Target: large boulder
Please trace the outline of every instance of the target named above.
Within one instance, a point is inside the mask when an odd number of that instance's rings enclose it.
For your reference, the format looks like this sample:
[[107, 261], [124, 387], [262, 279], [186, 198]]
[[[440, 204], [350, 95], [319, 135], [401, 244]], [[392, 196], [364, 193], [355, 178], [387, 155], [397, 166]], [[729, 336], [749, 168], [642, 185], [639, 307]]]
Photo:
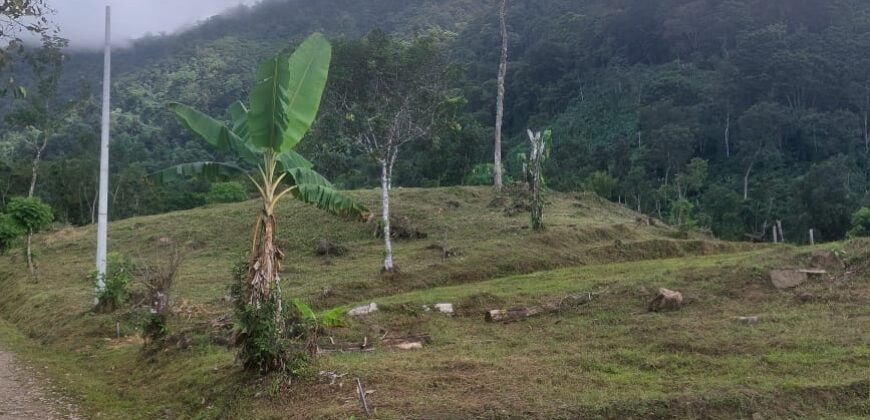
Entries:
[[681, 308], [683, 304], [683, 297], [680, 292], [667, 289], [661, 287], [653, 300], [648, 304], [648, 310], [652, 312], [671, 311], [677, 310]]
[[770, 278], [773, 285], [778, 289], [788, 289], [796, 287], [804, 283], [808, 280], [808, 275], [805, 270], [789, 269], [777, 269], [770, 271]]

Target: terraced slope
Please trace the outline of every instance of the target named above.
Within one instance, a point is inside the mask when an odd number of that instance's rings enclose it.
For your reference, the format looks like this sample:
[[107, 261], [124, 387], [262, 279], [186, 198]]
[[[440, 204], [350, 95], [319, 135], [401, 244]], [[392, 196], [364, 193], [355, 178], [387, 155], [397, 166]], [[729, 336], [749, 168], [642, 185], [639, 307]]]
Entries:
[[[378, 418], [483, 418], [600, 417], [622, 418], [737, 417], [855, 416], [868, 415], [866, 372], [870, 371], [868, 320], [861, 308], [868, 303], [868, 281], [857, 265], [856, 274], [801, 286], [816, 297], [807, 303], [795, 299], [796, 291], [777, 292], [766, 280], [767, 267], [804, 263], [801, 250], [725, 243], [702, 238], [682, 239], [660, 222], [653, 226], [629, 210], [591, 196], [553, 195], [547, 214], [548, 230], [540, 235], [527, 230], [527, 214], [509, 215], [510, 200], [499, 203], [487, 188], [397, 189], [396, 208], [424, 238], [398, 241], [396, 248], [401, 275], [383, 279], [378, 271], [382, 248], [370, 225], [334, 218], [297, 203], [284, 204], [279, 222], [285, 253], [284, 294], [302, 298], [321, 308], [377, 302], [383, 310], [371, 316], [354, 318], [349, 328], [328, 332], [339, 341], [372, 340], [374, 352], [337, 354], [321, 358], [318, 369], [344, 375], [333, 383], [316, 374], [289, 386], [282, 377], [252, 378], [241, 373], [211, 321], [232, 311], [226, 299], [232, 265], [242, 257], [256, 204], [251, 202], [120, 221], [110, 227], [110, 248], [139, 260], [153, 259], [157, 244], [169, 239], [185, 244], [186, 260], [172, 298], [176, 314], [169, 326], [180, 344], [157, 353], [144, 353], [136, 331], [145, 309], [131, 306], [111, 315], [91, 314], [92, 286], [84, 279], [91, 266], [94, 228], [62, 229], [37, 238], [39, 279], [29, 279], [20, 256], [0, 256], [0, 316], [10, 323], [1, 339], [23, 356], [50, 368], [92, 415], [116, 416], [217, 418], [252, 413], [261, 418], [347, 418], [361, 414], [350, 379], [360, 377], [373, 392], [368, 398]], [[576, 292], [597, 292], [593, 303], [509, 325], [484, 323], [482, 310], [551, 301]], [[657, 287], [673, 287], [686, 294], [688, 305], [680, 312], [647, 315], [645, 304]], [[379, 337], [426, 333], [433, 339], [423, 350], [404, 352], [386, 350], [379, 345]], [[313, 250], [323, 238], [347, 248], [344, 257], [320, 257]], [[452, 317], [423, 312], [421, 304], [453, 302], [459, 313]], [[351, 194], [375, 208], [376, 191], [356, 191]], [[758, 324], [742, 325], [737, 316], [759, 315]], [[859, 253], [863, 245], [849, 245], [851, 253]], [[454, 252], [446, 259], [442, 247]]]

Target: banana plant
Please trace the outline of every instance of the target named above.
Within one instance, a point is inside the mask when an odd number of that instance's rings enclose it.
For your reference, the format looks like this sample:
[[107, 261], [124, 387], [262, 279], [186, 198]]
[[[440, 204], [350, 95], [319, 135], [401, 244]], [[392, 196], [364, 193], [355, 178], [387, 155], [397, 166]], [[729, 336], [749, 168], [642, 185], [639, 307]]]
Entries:
[[153, 181], [164, 182], [191, 176], [219, 178], [245, 173], [259, 192], [262, 203], [252, 236], [249, 265], [247, 276], [249, 304], [258, 308], [265, 302], [277, 304], [276, 321], [281, 319], [280, 279], [279, 275], [282, 253], [276, 243], [275, 206], [284, 198], [290, 196], [335, 214], [347, 216], [367, 217], [368, 209], [336, 191], [331, 183], [312, 169], [313, 165], [293, 150], [310, 128], [317, 114], [328, 75], [332, 52], [330, 43], [321, 34], [314, 34], [304, 41], [292, 55], [279, 54], [260, 65], [249, 99], [249, 108], [241, 102], [234, 103], [229, 110], [232, 122], [230, 127], [188, 106], [178, 103], [169, 103], [168, 107], [186, 128], [218, 151], [232, 155], [256, 169], [250, 172], [235, 163], [213, 162], [200, 162], [177, 165], [150, 176]]

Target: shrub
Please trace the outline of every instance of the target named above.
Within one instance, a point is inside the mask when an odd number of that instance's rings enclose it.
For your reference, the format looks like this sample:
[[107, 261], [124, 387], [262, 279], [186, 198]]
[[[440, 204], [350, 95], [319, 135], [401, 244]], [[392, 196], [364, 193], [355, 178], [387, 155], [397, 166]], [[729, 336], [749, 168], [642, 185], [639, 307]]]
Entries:
[[28, 198], [18, 197], [12, 199], [7, 206], [6, 213], [11, 219], [15, 223], [26, 232], [36, 233], [50, 226], [54, 218], [51, 207], [44, 203], [39, 198]]
[[864, 207], [855, 212], [852, 216], [851, 221], [851, 228], [848, 232], [847, 236], [850, 238], [863, 237], [870, 237], [870, 208]]
[[[132, 269], [132, 265], [128, 259], [119, 253], [109, 253], [107, 256], [107, 266], [106, 273], [103, 279], [105, 284], [104, 290], [97, 295], [97, 310], [105, 312], [111, 312], [117, 309], [125, 303], [130, 296], [130, 286], [133, 279], [131, 273]], [[96, 285], [99, 275], [94, 271], [91, 275], [91, 281]]]
[[152, 343], [161, 344], [167, 335], [167, 320], [170, 309], [170, 292], [184, 258], [180, 249], [174, 240], [160, 247], [154, 261], [144, 261], [137, 264], [137, 273], [140, 280], [147, 290], [149, 306], [149, 314], [143, 326], [143, 335], [147, 345]]
[[672, 204], [670, 215], [670, 221], [672, 225], [677, 226], [680, 233], [685, 234], [697, 228], [698, 225], [694, 215], [695, 211], [695, 206], [689, 201], [685, 199], [679, 199]]
[[211, 204], [222, 203], [233, 203], [246, 201], [249, 197], [245, 188], [242, 184], [232, 181], [234, 182], [223, 182], [213, 183], [210, 188], [207, 198], [207, 202]]

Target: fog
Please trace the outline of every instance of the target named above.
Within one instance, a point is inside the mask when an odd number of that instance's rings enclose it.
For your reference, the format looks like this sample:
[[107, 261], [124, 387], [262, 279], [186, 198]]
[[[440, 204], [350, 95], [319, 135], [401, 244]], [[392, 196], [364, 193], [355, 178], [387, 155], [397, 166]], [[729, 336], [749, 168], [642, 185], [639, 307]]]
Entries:
[[172, 33], [241, 4], [251, 5], [259, 0], [53, 0], [49, 2], [57, 12], [53, 19], [59, 26], [63, 37], [70, 39], [70, 48], [87, 49], [97, 48], [102, 45], [104, 34], [104, 9], [106, 5], [112, 6], [113, 29], [112, 34], [114, 44], [121, 46], [129, 44], [131, 40], [150, 34]]

